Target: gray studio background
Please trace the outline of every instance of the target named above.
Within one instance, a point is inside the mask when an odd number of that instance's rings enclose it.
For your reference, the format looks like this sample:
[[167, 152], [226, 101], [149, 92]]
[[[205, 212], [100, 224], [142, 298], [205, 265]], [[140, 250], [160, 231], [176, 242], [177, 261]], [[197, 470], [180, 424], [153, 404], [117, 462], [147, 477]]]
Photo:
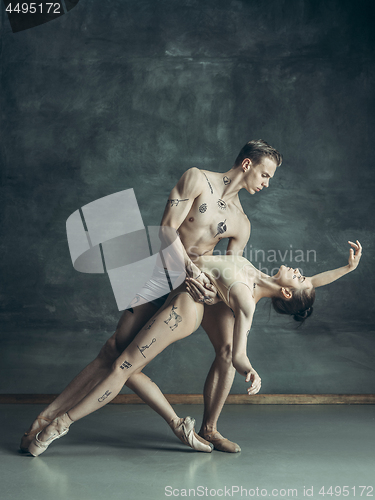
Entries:
[[[299, 330], [292, 319], [274, 314], [267, 304], [259, 304], [249, 341], [249, 357], [262, 378], [262, 393], [375, 393], [373, 357], [375, 349], [373, 268], [374, 190], [374, 4], [368, 1], [310, 0], [229, 1], [207, 0], [124, 0], [108, 1], [82, 0], [70, 13], [39, 27], [13, 34], [1, 4], [1, 221], [1, 393], [58, 393], [96, 354], [113, 331], [120, 316], [107, 275], [80, 274], [72, 268], [64, 225], [70, 214], [91, 201], [128, 188], [134, 188], [145, 226], [159, 224], [169, 192], [183, 172], [191, 166], [224, 172], [231, 167], [238, 152], [247, 140], [263, 138], [282, 152], [284, 160], [269, 189], [251, 197], [246, 191], [239, 196], [253, 225], [248, 250], [316, 250], [317, 262], [297, 263], [309, 275], [348, 263], [348, 239], [359, 239], [365, 251], [359, 269], [329, 287], [318, 290], [314, 314]], [[194, 335], [170, 347], [144, 370], [167, 393], [201, 393], [206, 374], [215, 354], [201, 328]], [[245, 393], [244, 379], [237, 375], [232, 393]], [[271, 269], [283, 262], [265, 263]]]

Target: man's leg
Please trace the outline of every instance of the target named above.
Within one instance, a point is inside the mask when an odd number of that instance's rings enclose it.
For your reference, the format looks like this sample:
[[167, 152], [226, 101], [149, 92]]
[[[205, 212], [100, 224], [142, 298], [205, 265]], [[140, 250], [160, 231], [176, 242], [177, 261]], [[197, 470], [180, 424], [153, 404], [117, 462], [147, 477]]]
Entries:
[[236, 444], [222, 437], [217, 431], [217, 422], [234, 380], [235, 370], [232, 364], [232, 351], [234, 320], [233, 312], [223, 303], [221, 302], [213, 306], [205, 306], [205, 310], [202, 325], [215, 349], [216, 356], [207, 377], [204, 388], [204, 413], [203, 420], [199, 435], [208, 441], [212, 443], [217, 450], [235, 453], [241, 451], [240, 447]]

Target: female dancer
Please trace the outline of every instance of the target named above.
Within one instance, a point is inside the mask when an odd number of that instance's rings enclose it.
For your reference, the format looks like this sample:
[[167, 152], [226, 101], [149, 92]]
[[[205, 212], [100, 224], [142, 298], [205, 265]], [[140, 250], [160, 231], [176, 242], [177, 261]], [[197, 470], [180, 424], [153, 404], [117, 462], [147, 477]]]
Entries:
[[[259, 300], [266, 297], [271, 298], [273, 306], [278, 313], [291, 315], [298, 321], [302, 321], [312, 314], [316, 288], [332, 282], [356, 268], [361, 257], [362, 247], [357, 239], [357, 243], [349, 242], [351, 246], [348, 265], [337, 269], [319, 274], [309, 278], [301, 275], [298, 269], [289, 268], [282, 265], [276, 275], [270, 277], [256, 269], [247, 259], [237, 256], [202, 256], [195, 263], [217, 288], [219, 297], [232, 309], [235, 317], [232, 360], [234, 368], [251, 384], [247, 391], [249, 395], [258, 393], [261, 387], [261, 379], [252, 366], [246, 352], [247, 337], [250, 331], [256, 305]], [[93, 389], [90, 393], [68, 412], [52, 421], [45, 429], [37, 434], [29, 447], [29, 451], [35, 457], [44, 452], [51, 443], [67, 433], [71, 424], [107, 404], [118, 394], [128, 378], [134, 373], [141, 370], [158, 354], [170, 344], [191, 334], [198, 328], [203, 316], [203, 304], [194, 301], [188, 290], [194, 295], [191, 285], [187, 285], [188, 293], [184, 284], [171, 292], [164, 306], [136, 336], [115, 362], [109, 375]]]

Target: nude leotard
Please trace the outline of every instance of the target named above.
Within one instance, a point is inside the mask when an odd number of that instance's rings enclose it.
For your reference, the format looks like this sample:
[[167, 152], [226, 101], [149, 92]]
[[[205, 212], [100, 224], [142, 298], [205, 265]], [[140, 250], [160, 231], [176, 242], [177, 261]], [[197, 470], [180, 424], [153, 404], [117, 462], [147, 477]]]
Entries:
[[194, 262], [206, 275], [213, 283], [218, 290], [218, 293], [221, 299], [230, 307], [229, 300], [229, 294], [232, 287], [237, 283], [243, 283], [252, 291], [252, 285], [248, 283], [248, 279], [243, 270], [247, 265], [253, 267], [251, 263], [246, 259], [244, 257], [232, 255], [210, 255], [208, 256], [203, 256]]

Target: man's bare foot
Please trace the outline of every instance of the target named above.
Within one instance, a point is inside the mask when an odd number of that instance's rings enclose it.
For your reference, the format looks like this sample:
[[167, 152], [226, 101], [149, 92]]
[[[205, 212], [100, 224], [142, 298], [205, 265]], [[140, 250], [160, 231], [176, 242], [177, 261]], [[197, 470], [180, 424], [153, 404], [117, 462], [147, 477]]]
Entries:
[[194, 429], [195, 421], [194, 419], [188, 416], [189, 417], [172, 420], [169, 424], [175, 435], [185, 444], [189, 446], [195, 450], [209, 453], [213, 451], [213, 446], [197, 434]]
[[215, 431], [204, 433], [203, 434], [202, 430], [198, 433], [201, 437], [212, 444], [216, 450], [231, 453], [237, 453], [241, 451], [241, 449], [239, 445], [225, 438], [217, 431]]

